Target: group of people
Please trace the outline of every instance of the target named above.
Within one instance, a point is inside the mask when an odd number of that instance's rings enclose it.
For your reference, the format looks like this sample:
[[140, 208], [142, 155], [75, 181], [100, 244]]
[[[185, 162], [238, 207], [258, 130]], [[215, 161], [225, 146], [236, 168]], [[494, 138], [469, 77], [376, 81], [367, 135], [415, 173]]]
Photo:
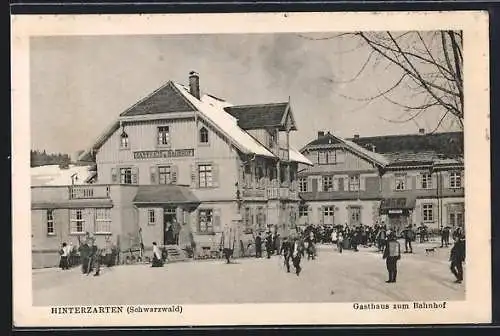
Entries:
[[95, 238], [87, 235], [83, 242], [79, 244], [78, 248], [74, 246], [70, 242], [69, 246], [66, 242], [63, 242], [59, 251], [60, 258], [59, 267], [63, 270], [68, 270], [79, 263], [81, 264], [81, 272], [88, 275], [95, 270], [94, 276], [100, 276], [101, 264], [105, 263], [107, 267], [113, 266], [117, 255], [116, 250], [109, 246], [105, 248], [100, 248], [97, 246]]

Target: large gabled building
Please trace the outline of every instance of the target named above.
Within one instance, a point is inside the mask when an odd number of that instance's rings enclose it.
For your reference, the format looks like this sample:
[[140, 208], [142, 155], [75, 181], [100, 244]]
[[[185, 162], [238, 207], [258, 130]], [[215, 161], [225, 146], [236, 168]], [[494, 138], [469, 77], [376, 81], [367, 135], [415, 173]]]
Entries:
[[302, 200], [299, 222], [320, 225], [372, 225], [376, 223], [383, 223], [399, 231], [408, 224], [417, 225], [425, 224], [435, 231], [446, 225], [453, 227], [464, 226], [464, 194], [463, 133], [457, 132], [426, 134], [421, 129], [419, 134], [366, 137], [355, 136], [350, 139], [343, 139], [328, 132], [318, 132], [318, 137], [306, 145], [301, 151], [315, 166], [300, 168], [299, 179], [300, 196]]
[[[220, 236], [225, 227], [232, 227], [239, 238], [274, 227], [284, 234], [295, 227], [299, 203], [297, 177], [298, 164], [310, 165], [312, 163], [289, 144], [289, 134], [297, 129], [290, 102], [237, 106], [200, 90], [198, 74], [192, 72], [187, 86], [170, 81], [122, 113], [80, 157], [80, 161], [96, 163], [97, 169], [95, 184], [83, 186], [60, 186], [51, 191], [47, 189], [32, 190], [32, 210], [36, 231], [34, 255], [41, 254], [44, 248], [54, 255], [56, 246], [64, 241], [78, 244], [81, 236], [89, 232], [98, 238], [98, 244], [118, 244], [124, 251], [141, 241], [149, 249], [153, 241], [163, 244], [185, 244], [183, 237], [193, 237], [198, 253], [219, 248]], [[49, 234], [45, 229], [49, 223], [57, 223]]]

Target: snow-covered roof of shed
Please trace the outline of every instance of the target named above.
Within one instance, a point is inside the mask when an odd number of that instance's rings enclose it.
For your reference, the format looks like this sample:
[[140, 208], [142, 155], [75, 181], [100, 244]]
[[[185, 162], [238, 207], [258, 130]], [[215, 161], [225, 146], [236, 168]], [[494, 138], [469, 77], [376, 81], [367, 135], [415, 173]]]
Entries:
[[72, 184], [72, 180], [71, 176], [75, 175], [76, 178], [73, 179], [74, 184], [80, 185], [89, 183], [87, 182], [96, 172], [91, 170], [92, 166], [86, 166], [70, 165], [69, 168], [65, 169], [60, 168], [59, 165], [45, 165], [43, 166], [33, 167], [30, 169], [31, 177], [31, 186], [44, 186], [49, 185], [53, 186], [70, 185]]

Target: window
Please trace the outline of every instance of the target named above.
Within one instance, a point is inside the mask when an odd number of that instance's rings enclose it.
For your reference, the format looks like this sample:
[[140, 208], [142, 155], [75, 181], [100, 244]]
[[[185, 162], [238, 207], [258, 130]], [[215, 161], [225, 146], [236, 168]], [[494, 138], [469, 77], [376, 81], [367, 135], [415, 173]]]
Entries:
[[259, 229], [260, 230], [265, 228], [266, 222], [266, 215], [265, 208], [263, 207], [258, 207], [257, 210], [257, 225]]
[[148, 212], [148, 224], [151, 225], [155, 225], [156, 221], [155, 210], [153, 209], [149, 209]]
[[212, 187], [212, 165], [208, 164], [203, 164], [205, 165], [199, 165], [199, 187], [202, 188], [207, 188]]
[[356, 225], [360, 223], [361, 219], [361, 208], [359, 207], [350, 207], [350, 222], [351, 224]]
[[199, 210], [199, 232], [206, 233], [212, 233], [213, 231], [213, 213], [211, 209], [203, 209]]
[[461, 212], [450, 212], [449, 215], [449, 220], [448, 225], [452, 227], [452, 228], [461, 227], [463, 228], [464, 226], [464, 214]]
[[333, 216], [334, 214], [334, 207], [332, 206], [328, 206], [323, 208], [323, 215], [326, 216]]
[[171, 167], [169, 166], [160, 166], [159, 168], [158, 166], [159, 180], [159, 184], [170, 184], [172, 183], [171, 174]]
[[323, 191], [333, 191], [333, 176], [324, 176], [323, 179]]
[[299, 206], [299, 217], [308, 217], [308, 206]]
[[327, 161], [327, 153], [324, 151], [318, 151], [318, 163], [321, 164], [325, 164], [329, 163]]
[[300, 178], [299, 181], [299, 192], [307, 192], [308, 190], [308, 183], [307, 178]]
[[359, 191], [360, 189], [360, 176], [358, 175], [353, 175], [349, 176], [349, 190], [352, 191]]
[[335, 164], [337, 162], [336, 157], [336, 151], [328, 151], [327, 154], [327, 163], [330, 164]]
[[123, 184], [132, 184], [132, 169], [130, 168], [120, 168], [120, 183]]
[[55, 235], [54, 219], [53, 214], [53, 210], [47, 210], [46, 215], [47, 222], [46, 220], [47, 226], [47, 235]]
[[95, 232], [98, 233], [111, 233], [111, 209], [105, 208], [97, 208], [96, 211]]
[[422, 207], [422, 213], [423, 221], [426, 222], [432, 222], [434, 218], [433, 215], [433, 205], [431, 204], [423, 204]]
[[70, 212], [70, 232], [74, 234], [77, 233], [83, 233], [84, 231], [84, 224], [85, 222], [83, 216], [83, 210], [81, 209], [71, 209]]
[[170, 144], [170, 140], [169, 127], [167, 126], [160, 126], [162, 127], [158, 127], [158, 145], [168, 145]]
[[451, 172], [450, 175], [450, 188], [461, 188], [462, 186], [462, 177], [460, 172]]
[[208, 144], [209, 140], [209, 136], [208, 131], [205, 127], [202, 127], [199, 132], [199, 142], [203, 144]]
[[428, 173], [424, 173], [422, 174], [421, 175], [421, 188], [424, 189], [432, 189], [432, 175]]
[[120, 148], [123, 149], [128, 149], [129, 147], [129, 138], [127, 133], [123, 132], [122, 132], [120, 136]]
[[402, 174], [396, 174], [395, 177], [395, 190], [405, 190], [406, 188], [406, 175]]
[[244, 217], [245, 215], [244, 220], [245, 231], [250, 231], [253, 225], [253, 224], [250, 206], [245, 208]]
[[270, 130], [269, 139], [269, 148], [273, 148], [275, 143], [276, 137], [275, 132], [273, 129], [271, 132]]

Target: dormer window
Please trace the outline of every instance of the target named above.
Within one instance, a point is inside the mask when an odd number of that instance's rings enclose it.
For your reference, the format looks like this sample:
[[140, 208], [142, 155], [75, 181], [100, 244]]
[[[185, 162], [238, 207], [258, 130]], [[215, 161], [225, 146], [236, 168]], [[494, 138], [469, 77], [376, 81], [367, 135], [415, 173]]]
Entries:
[[209, 142], [209, 136], [207, 128], [203, 127], [199, 130], [199, 142], [202, 144], [208, 144]]
[[123, 149], [129, 149], [129, 139], [128, 134], [124, 131], [123, 131], [120, 136], [120, 148]]

